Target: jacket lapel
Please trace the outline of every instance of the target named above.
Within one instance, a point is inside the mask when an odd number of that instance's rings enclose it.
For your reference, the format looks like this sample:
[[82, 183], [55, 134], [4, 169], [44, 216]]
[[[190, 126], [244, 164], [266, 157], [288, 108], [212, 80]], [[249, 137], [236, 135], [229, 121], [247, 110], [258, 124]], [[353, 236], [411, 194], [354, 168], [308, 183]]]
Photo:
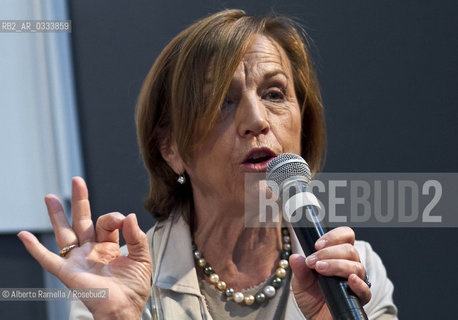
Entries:
[[164, 225], [164, 230], [160, 242], [161, 242], [156, 255], [156, 271], [153, 280], [153, 284], [162, 289], [168, 289], [180, 293], [192, 294], [201, 297], [201, 294], [198, 282], [197, 274], [195, 268], [191, 245], [192, 241], [189, 226], [180, 214], [173, 214]]

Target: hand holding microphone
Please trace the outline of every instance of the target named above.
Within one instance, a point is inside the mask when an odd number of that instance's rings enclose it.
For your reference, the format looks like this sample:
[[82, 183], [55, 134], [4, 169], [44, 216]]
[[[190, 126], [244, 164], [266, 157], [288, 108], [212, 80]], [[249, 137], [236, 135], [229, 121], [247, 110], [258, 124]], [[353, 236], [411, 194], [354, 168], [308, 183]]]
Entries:
[[364, 280], [366, 276], [365, 269], [359, 261], [359, 255], [353, 246], [354, 240], [354, 233], [350, 228], [342, 227], [329, 231], [322, 223], [317, 211], [317, 205], [316, 198], [305, 190], [311, 179], [310, 169], [304, 159], [294, 154], [281, 154], [271, 161], [268, 167], [266, 176], [267, 180], [272, 180], [280, 187], [278, 195], [282, 196], [284, 215], [291, 217], [304, 212], [306, 218], [292, 224], [302, 248], [307, 257], [307, 265], [302, 257], [292, 255], [290, 262], [294, 273], [293, 288], [298, 305], [308, 318], [321, 319], [329, 318], [329, 312], [334, 320], [346, 319], [344, 320], [368, 319], [361, 302], [367, 303], [370, 299], [370, 289]]

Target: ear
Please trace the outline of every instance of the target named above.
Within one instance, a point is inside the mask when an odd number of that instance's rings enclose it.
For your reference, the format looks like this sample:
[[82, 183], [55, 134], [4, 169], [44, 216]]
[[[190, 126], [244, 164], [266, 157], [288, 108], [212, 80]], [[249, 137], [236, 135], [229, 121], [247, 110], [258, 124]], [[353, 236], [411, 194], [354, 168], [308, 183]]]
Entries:
[[178, 148], [175, 140], [170, 138], [165, 138], [160, 146], [160, 151], [163, 158], [172, 169], [177, 175], [183, 174], [185, 170], [184, 167], [184, 163], [178, 151]]

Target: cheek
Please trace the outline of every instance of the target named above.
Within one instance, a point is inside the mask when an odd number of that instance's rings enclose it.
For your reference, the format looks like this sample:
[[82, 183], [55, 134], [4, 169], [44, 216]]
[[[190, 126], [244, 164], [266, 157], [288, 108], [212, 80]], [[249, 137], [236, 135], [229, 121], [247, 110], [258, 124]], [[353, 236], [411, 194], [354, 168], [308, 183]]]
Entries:
[[301, 148], [301, 137], [302, 123], [301, 114], [299, 106], [296, 101], [295, 105], [294, 112], [292, 112], [291, 117], [291, 135], [293, 139], [291, 140], [294, 142], [295, 146], [295, 152], [296, 154], [300, 154]]
[[289, 138], [288, 143], [289, 149], [290, 147], [290, 152], [300, 155], [301, 151], [301, 130], [300, 121], [299, 124], [293, 124], [290, 128], [288, 136]]
[[[216, 127], [211, 131], [209, 135], [202, 143], [196, 151], [194, 160], [189, 165], [187, 169], [191, 171], [189, 175], [195, 175], [203, 178], [204, 176], [208, 179], [225, 173], [225, 165], [229, 165], [231, 162], [231, 156], [233, 153], [233, 139], [231, 139], [231, 132], [226, 128]], [[219, 170], [215, 169], [217, 166]]]
[[283, 152], [288, 152], [298, 154], [300, 154], [301, 148], [301, 116], [299, 110], [295, 110], [282, 117], [279, 119], [278, 124], [279, 135], [276, 137], [281, 141], [279, 141], [283, 147]]

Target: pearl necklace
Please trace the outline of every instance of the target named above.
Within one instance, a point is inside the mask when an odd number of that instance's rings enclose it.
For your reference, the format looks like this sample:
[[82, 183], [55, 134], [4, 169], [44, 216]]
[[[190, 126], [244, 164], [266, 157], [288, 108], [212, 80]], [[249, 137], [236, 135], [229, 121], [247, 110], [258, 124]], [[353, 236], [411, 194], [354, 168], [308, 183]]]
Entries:
[[234, 288], [228, 288], [225, 282], [219, 278], [219, 276], [207, 262], [203, 257], [201, 253], [197, 250], [197, 246], [193, 243], [192, 245], [193, 255], [198, 266], [202, 268], [204, 273], [209, 279], [210, 283], [214, 285], [228, 300], [232, 299], [237, 303], [243, 303], [248, 306], [253, 305], [255, 301], [260, 305], [272, 298], [276, 295], [276, 289], [281, 287], [283, 280], [286, 276], [289, 265], [288, 259], [291, 254], [290, 234], [287, 228], [283, 226], [282, 231], [282, 251], [280, 257], [281, 259], [278, 264], [278, 267], [273, 275], [268, 280], [266, 285], [254, 296], [250, 294], [245, 296], [242, 292], [234, 292]]

